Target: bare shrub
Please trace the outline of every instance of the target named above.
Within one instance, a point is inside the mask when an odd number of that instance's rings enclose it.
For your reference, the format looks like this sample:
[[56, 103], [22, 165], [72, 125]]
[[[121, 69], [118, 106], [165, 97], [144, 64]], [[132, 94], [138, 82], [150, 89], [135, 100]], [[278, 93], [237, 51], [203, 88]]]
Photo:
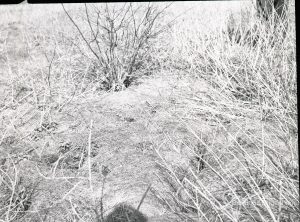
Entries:
[[140, 4], [127, 3], [120, 5], [113, 5], [107, 4], [103, 7], [95, 6], [87, 6], [85, 3], [85, 29], [80, 27], [63, 6], [64, 10], [71, 22], [76, 28], [85, 44], [88, 50], [94, 57], [93, 61], [96, 65], [97, 72], [102, 80], [103, 87], [107, 90], [119, 91], [129, 86], [139, 70], [149, 55], [149, 51], [152, 47], [153, 41], [158, 35], [164, 31], [166, 27], [160, 24], [164, 15], [165, 10], [169, 5], [161, 8], [151, 3], [145, 4]]

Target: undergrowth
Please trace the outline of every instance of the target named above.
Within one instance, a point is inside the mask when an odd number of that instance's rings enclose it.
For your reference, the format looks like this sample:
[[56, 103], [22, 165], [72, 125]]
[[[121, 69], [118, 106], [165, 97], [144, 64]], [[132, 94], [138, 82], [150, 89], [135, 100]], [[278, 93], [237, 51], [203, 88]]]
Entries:
[[[300, 220], [299, 201], [299, 178], [298, 155], [297, 96], [296, 73], [295, 28], [292, 24], [287, 27], [285, 21], [273, 19], [271, 14], [268, 21], [261, 20], [246, 10], [241, 12], [238, 20], [234, 14], [229, 17], [227, 24], [223, 30], [212, 34], [209, 42], [205, 44], [201, 43], [201, 33], [181, 39], [183, 43], [182, 51], [177, 55], [189, 69], [189, 73], [196, 78], [201, 78], [210, 83], [213, 89], [211, 93], [209, 102], [204, 103], [202, 98], [195, 95], [187, 99], [193, 101], [194, 107], [190, 112], [202, 114], [216, 120], [216, 124], [209, 134], [201, 130], [201, 125], [197, 126], [186, 125], [194, 139], [193, 145], [187, 145], [190, 154], [179, 154], [183, 158], [190, 157], [190, 163], [182, 166], [173, 163], [165, 158], [163, 153], [157, 151], [161, 159], [160, 167], [162, 172], [161, 181], [168, 184], [170, 191], [165, 193], [156, 192], [157, 196], [170, 210], [188, 221], [296, 221]], [[186, 117], [180, 117], [183, 125]]]
[[[165, 22], [164, 17], [169, 5], [141, 4], [128, 3], [115, 6], [104, 4], [99, 7], [85, 5], [63, 10], [41, 23], [43, 28], [36, 30], [35, 26], [25, 23], [26, 30], [9, 41], [21, 41], [25, 47], [23, 51], [8, 43], [8, 38], [1, 37], [1, 62], [4, 68], [2, 81], [5, 95], [0, 108], [1, 119], [0, 154], [0, 221], [114, 221], [116, 216], [122, 219], [126, 216], [146, 221], [146, 217], [126, 204], [120, 204], [114, 210], [107, 207], [106, 182], [112, 176], [108, 167], [93, 160], [100, 148], [92, 140], [92, 125], [74, 136], [85, 133], [79, 146], [63, 137], [63, 144], [45, 142], [47, 138], [55, 140], [64, 124], [55, 122], [55, 118], [74, 100], [81, 102], [98, 94], [124, 90], [142, 76], [161, 71], [167, 71], [192, 81], [200, 79], [209, 84], [211, 90], [204, 95], [195, 93], [182, 95], [191, 105], [184, 110], [185, 115], [177, 114], [176, 119], [186, 127], [190, 140], [186, 145], [187, 152], [178, 153], [179, 159], [190, 159], [185, 165], [170, 161], [157, 149], [160, 181], [163, 189], [151, 189], [163, 206], [183, 220], [190, 221], [300, 221], [299, 202], [298, 127], [296, 62], [294, 14], [289, 11], [288, 24], [275, 18], [263, 21], [248, 10], [230, 16], [223, 27], [210, 32], [204, 32], [198, 28], [196, 22], [184, 22], [185, 28], [176, 23]], [[177, 150], [178, 138], [172, 138], [169, 145]], [[202, 120], [214, 125], [208, 133], [205, 129]], [[7, 10], [7, 18], [15, 18], [14, 10]], [[187, 116], [191, 117], [196, 124], [188, 124]], [[96, 198], [95, 191], [101, 191]], [[12, 27], [16, 29], [17, 25], [13, 22]]]

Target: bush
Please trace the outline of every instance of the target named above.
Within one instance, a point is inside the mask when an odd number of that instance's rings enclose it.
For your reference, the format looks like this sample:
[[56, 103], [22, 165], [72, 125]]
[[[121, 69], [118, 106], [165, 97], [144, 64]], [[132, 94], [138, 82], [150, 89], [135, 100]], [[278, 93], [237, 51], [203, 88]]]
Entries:
[[63, 6], [64, 11], [72, 23], [76, 28], [89, 51], [93, 56], [93, 63], [96, 64], [97, 72], [101, 76], [103, 87], [107, 90], [119, 91], [129, 86], [136, 76], [138, 71], [149, 55], [150, 50], [153, 46], [153, 41], [158, 35], [164, 31], [166, 27], [161, 24], [162, 19], [167, 6], [160, 8], [151, 4], [140, 4], [126, 3], [124, 4], [111, 5], [107, 4], [102, 7], [90, 6], [89, 8], [85, 3], [85, 28], [80, 28], [79, 26]]

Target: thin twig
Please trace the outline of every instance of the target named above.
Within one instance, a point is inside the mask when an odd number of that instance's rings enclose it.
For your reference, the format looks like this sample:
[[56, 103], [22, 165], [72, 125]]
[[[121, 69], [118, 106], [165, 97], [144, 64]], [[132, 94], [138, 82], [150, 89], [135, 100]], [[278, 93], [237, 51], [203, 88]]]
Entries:
[[63, 4], [62, 5], [63, 9], [70, 20], [76, 28], [80, 34], [82, 38], [85, 42], [88, 47], [94, 55], [99, 61], [101, 61], [99, 57], [96, 52], [92, 49], [91, 45], [90, 45], [85, 37], [81, 31], [79, 27], [75, 22], [70, 15], [66, 10]]
[[91, 120], [90, 124], [90, 128], [88, 140], [88, 162], [89, 178], [89, 184], [91, 192], [93, 192], [92, 181], [92, 177], [91, 162], [91, 150], [92, 134], [93, 120]]
[[139, 210], [145, 198], [151, 187], [151, 184], [149, 184], [145, 192], [142, 197], [140, 202], [139, 203], [138, 208], [137, 206], [137, 210]]

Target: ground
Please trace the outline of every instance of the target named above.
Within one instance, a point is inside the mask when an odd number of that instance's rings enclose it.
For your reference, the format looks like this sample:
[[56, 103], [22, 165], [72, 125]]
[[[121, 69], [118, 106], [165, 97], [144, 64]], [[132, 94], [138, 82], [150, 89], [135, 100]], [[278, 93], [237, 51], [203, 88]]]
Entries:
[[[49, 11], [40, 6], [21, 5], [15, 8], [0, 8], [6, 18], [1, 21], [0, 32], [0, 127], [1, 133], [0, 166], [11, 161], [17, 166], [16, 175], [25, 180], [24, 184], [38, 189], [32, 200], [33, 204], [27, 213], [25, 219], [33, 221], [43, 216], [43, 220], [65, 221], [71, 217], [75, 221], [82, 216], [86, 222], [91, 220], [93, 213], [98, 211], [102, 200], [106, 216], [118, 203], [125, 203], [135, 208], [140, 202], [148, 187], [152, 186], [150, 190], [164, 190], [161, 180], [159, 154], [175, 165], [188, 169], [194, 155], [188, 147], [196, 147], [199, 142], [193, 134], [197, 133], [212, 135], [217, 131], [223, 132], [214, 121], [212, 117], [206, 115], [210, 110], [205, 110], [210, 100], [217, 100], [212, 88], [205, 79], [188, 77], [184, 71], [165, 70], [142, 77], [128, 88], [119, 92], [103, 92], [82, 82], [83, 93], [72, 95], [71, 79], [64, 79], [56, 73], [56, 77], [61, 79], [62, 85], [56, 84], [52, 90], [44, 86], [40, 87], [41, 82], [46, 81], [53, 41], [57, 41], [57, 54], [63, 53], [67, 46], [62, 44], [58, 38], [53, 40], [52, 36], [58, 36], [62, 33], [68, 33], [69, 25], [54, 28], [60, 22], [61, 14], [54, 18], [60, 6], [49, 6]], [[148, 192], [139, 210], [152, 221], [167, 221], [170, 214], [153, 193]], [[216, 148], [221, 144], [230, 144], [221, 134], [215, 137]], [[235, 128], [235, 124], [223, 118], [222, 124], [230, 127], [237, 135], [239, 130]], [[245, 123], [244, 131], [256, 128], [255, 120]], [[61, 60], [56, 61], [56, 66], [60, 67], [68, 58], [61, 56]], [[70, 61], [61, 71], [66, 73], [72, 68], [67, 66], [76, 61]], [[207, 6], [203, 6], [211, 9], [214, 13], [220, 9]], [[232, 8], [238, 9], [242, 5], [234, 4]], [[220, 21], [226, 17], [226, 13], [219, 17]], [[203, 109], [194, 107], [203, 105]], [[69, 213], [62, 213], [67, 208]], [[176, 141], [175, 145], [168, 140]], [[233, 118], [237, 123], [239, 118]], [[42, 34], [48, 32], [49, 36]]]
[[[185, 100], [179, 96], [185, 93], [204, 93], [207, 87], [203, 81], [188, 81], [184, 79], [180, 79], [180, 75], [172, 73], [158, 73], [149, 77], [145, 77], [139, 80], [139, 84], [133, 85], [124, 91], [112, 93], [101, 93], [75, 98], [59, 110], [52, 103], [48, 108], [49, 120], [45, 128], [38, 128], [43, 108], [38, 111], [30, 99], [32, 92], [24, 88], [19, 95], [14, 95], [15, 99], [21, 101], [11, 105], [3, 105], [8, 103], [6, 97], [1, 96], [2, 104], [1, 112], [3, 139], [10, 135], [12, 142], [2, 142], [3, 151], [20, 158], [25, 171], [32, 171], [31, 179], [35, 180], [43, 175], [46, 180], [42, 189], [50, 193], [55, 198], [53, 205], [61, 197], [67, 198], [72, 197], [78, 201], [82, 188], [87, 181], [78, 179], [70, 182], [63, 174], [70, 174], [88, 176], [89, 163], [92, 167], [93, 187], [93, 197], [101, 197], [103, 175], [101, 175], [101, 170], [104, 166], [109, 168], [109, 172], [104, 189], [105, 196], [104, 200], [105, 208], [109, 210], [119, 203], [125, 202], [133, 206], [137, 206], [149, 185], [158, 189], [156, 170], [157, 160], [154, 147], [163, 145], [166, 134], [175, 134], [184, 140], [187, 131], [176, 115], [185, 110]], [[9, 69], [19, 69], [18, 61], [27, 62], [33, 55], [28, 53], [22, 32], [26, 32], [29, 27], [24, 27], [21, 7], [14, 13], [16, 21], [11, 21], [1, 27], [3, 51], [7, 53], [1, 57], [1, 71], [1, 85], [2, 95], [8, 95], [8, 89]], [[61, 171], [58, 167], [53, 173], [53, 168], [58, 158], [64, 158], [60, 149], [65, 146], [69, 150], [79, 150], [76, 155], [81, 155], [81, 151], [88, 145], [90, 131], [92, 155], [90, 162], [84, 160], [79, 172], [75, 172], [77, 162], [70, 166], [70, 161]], [[164, 210], [154, 197], [149, 194], [140, 208], [141, 212], [150, 217], [155, 217], [154, 221], [159, 221], [158, 216], [165, 214]], [[54, 187], [52, 183], [46, 183], [47, 179], [55, 178]], [[38, 45], [32, 50], [40, 57]], [[11, 119], [16, 120], [11, 127], [6, 126]], [[41, 165], [40, 172], [36, 171], [37, 161]], [[45, 193], [44, 201], [49, 201], [49, 197]], [[46, 204], [41, 201], [42, 197], [38, 197], [40, 204]], [[65, 167], [72, 168], [66, 172]], [[21, 135], [22, 141], [17, 140]], [[174, 160], [182, 163], [183, 160]], [[168, 156], [172, 158], [172, 152]]]

